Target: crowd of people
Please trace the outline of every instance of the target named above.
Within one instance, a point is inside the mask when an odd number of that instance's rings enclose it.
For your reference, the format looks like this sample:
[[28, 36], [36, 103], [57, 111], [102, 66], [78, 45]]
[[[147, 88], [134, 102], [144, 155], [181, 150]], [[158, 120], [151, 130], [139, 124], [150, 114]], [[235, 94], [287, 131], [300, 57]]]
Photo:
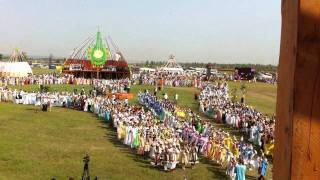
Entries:
[[139, 83], [140, 84], [158, 86], [182, 87], [195, 87], [200, 84], [201, 78], [203, 76], [197, 75], [195, 75], [191, 73], [185, 73], [181, 74], [177, 73], [161, 72], [141, 72], [143, 73], [136, 74], [133, 79]]
[[197, 161], [198, 153], [201, 154], [209, 159], [214, 161], [227, 169], [227, 173], [232, 180], [236, 175], [235, 170], [239, 168], [241, 163], [243, 172], [247, 166], [250, 170], [257, 169], [263, 178], [266, 174], [266, 170], [268, 165], [268, 160], [264, 153], [259, 153], [254, 149], [253, 144], [245, 142], [243, 138], [239, 139], [220, 129], [218, 129], [211, 125], [211, 122], [201, 120], [201, 118], [189, 109], [181, 113], [181, 109], [176, 110], [175, 103], [165, 100], [161, 100], [147, 92], [139, 95], [141, 102], [144, 106], [149, 108], [157, 115], [165, 114], [163, 124], [176, 130], [177, 133], [184, 143], [194, 148], [192, 153], [197, 152], [193, 155]]
[[[0, 86], [7, 86], [11, 85], [14, 86], [31, 85], [29, 84], [38, 85], [45, 85], [64, 84], [85, 85], [90, 85], [94, 84], [95, 81], [99, 81], [101, 80], [90, 78], [80, 78], [70, 74], [57, 74], [55, 73], [53, 74], [52, 74], [30, 75], [26, 77], [0, 77]], [[102, 80], [105, 81], [107, 80]]]
[[274, 139], [275, 117], [269, 117], [242, 102], [232, 102], [228, 92], [228, 87], [226, 82], [217, 82], [215, 83], [210, 83], [203, 87], [199, 97], [199, 111], [203, 112], [208, 116], [213, 117], [217, 122], [226, 124], [232, 127], [237, 130], [245, 132], [248, 136], [248, 140], [256, 145], [260, 147], [261, 151], [263, 151], [265, 155], [273, 156]]
[[[183, 168], [192, 167], [199, 162], [199, 154], [225, 167], [227, 175], [232, 179], [241, 176], [245, 177], [246, 169], [256, 169], [262, 178], [266, 175], [268, 164], [267, 155], [272, 155], [273, 133], [275, 119], [267, 117], [243, 103], [232, 103], [228, 95], [228, 87], [226, 83], [219, 83], [197, 82], [198, 87], [202, 89], [199, 98], [199, 107], [200, 111], [222, 123], [227, 124], [248, 134], [249, 142], [242, 138], [237, 138], [222, 130], [213, 126], [210, 121], [202, 120], [199, 115], [189, 109], [179, 108], [176, 103], [166, 98], [161, 99], [156, 97], [154, 92], [143, 91], [138, 94], [139, 102], [143, 107], [129, 104], [128, 99], [120, 100], [113, 96], [108, 98], [105, 93], [130, 92], [130, 87], [133, 80], [126, 79], [120, 80], [104, 80], [75, 78], [68, 75], [57, 77], [53, 75], [44, 75], [37, 77], [29, 77], [29, 79], [19, 79], [1, 78], [2, 86], [24, 84], [47, 84], [64, 83], [89, 84], [93, 86], [93, 92], [85, 92], [84, 88], [79, 92], [75, 91], [71, 93], [65, 92], [45, 93], [41, 92], [26, 92], [19, 90], [11, 90], [7, 88], [0, 88], [0, 101], [37, 105], [48, 104], [50, 111], [52, 106], [60, 106], [94, 113], [100, 118], [111, 123], [116, 130], [118, 139], [131, 148], [136, 149], [136, 153], [149, 160], [153, 166], [160, 167], [167, 171], [173, 170], [179, 167]], [[193, 86], [197, 77], [187, 77], [171, 76], [165, 80], [169, 86]], [[139, 77], [143, 84], [156, 84], [158, 75], [154, 77]], [[255, 151], [254, 144], [261, 146], [261, 152]]]

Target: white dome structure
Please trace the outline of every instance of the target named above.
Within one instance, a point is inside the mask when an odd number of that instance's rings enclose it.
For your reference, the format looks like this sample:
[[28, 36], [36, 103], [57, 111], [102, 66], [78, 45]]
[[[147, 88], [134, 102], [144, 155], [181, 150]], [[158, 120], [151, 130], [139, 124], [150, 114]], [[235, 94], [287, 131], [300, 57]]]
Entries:
[[158, 69], [160, 71], [164, 72], [179, 73], [183, 73], [184, 71], [182, 67], [178, 64], [177, 64], [175, 60], [175, 56], [171, 55], [170, 55], [168, 60], [166, 64]]
[[9, 60], [9, 62], [0, 62], [0, 77], [25, 77], [31, 74], [32, 74], [32, 70], [30, 66], [26, 61], [26, 58], [24, 54], [18, 51], [20, 50], [16, 49], [15, 49]]

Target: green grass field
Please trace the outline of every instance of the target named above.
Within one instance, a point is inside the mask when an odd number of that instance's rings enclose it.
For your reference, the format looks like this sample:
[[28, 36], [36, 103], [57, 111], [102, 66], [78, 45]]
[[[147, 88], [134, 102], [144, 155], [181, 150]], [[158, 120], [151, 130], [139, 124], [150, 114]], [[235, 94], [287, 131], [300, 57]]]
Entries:
[[[79, 179], [82, 169], [82, 158], [87, 151], [91, 156], [91, 171], [92, 175], [96, 175], [103, 179], [107, 178], [112, 179], [139, 179], [184, 179], [185, 176], [189, 179], [225, 179], [224, 170], [216, 164], [209, 162], [205, 159], [202, 159], [200, 164], [193, 169], [184, 171], [180, 169], [171, 173], [166, 173], [153, 168], [145, 161], [141, 158], [136, 156], [130, 149], [124, 146], [115, 139], [115, 131], [106, 124], [102, 123], [90, 114], [73, 110], [58, 108], [54, 108], [52, 112], [45, 112], [36, 111], [39, 107], [8, 104], [0, 103], [0, 151], [0, 179], [48, 179], [51, 177], [57, 177], [57, 179], [65, 179], [69, 176], [75, 177]], [[247, 103], [255, 107], [265, 113], [274, 113], [276, 88], [272, 85], [259, 83], [247, 84]], [[194, 99], [194, 93], [198, 91], [194, 88], [176, 87], [165, 87], [163, 91], [158, 93], [158, 97], [163, 97], [162, 93], [168, 93], [170, 99], [173, 99], [175, 93], [179, 93], [179, 100], [178, 105], [184, 107], [188, 107], [197, 112], [198, 110], [198, 104]], [[67, 85], [54, 85], [50, 87], [50, 91], [67, 91], [72, 92], [74, 88], [80, 90], [83, 86]], [[131, 87], [131, 92], [135, 94], [146, 89], [153, 91], [154, 87], [137, 85]], [[239, 137], [240, 133], [224, 125], [214, 123], [215, 126], [223, 129]], [[28, 86], [12, 87], [10, 88], [23, 89], [29, 91], [37, 91], [37, 85], [30, 85]], [[240, 83], [230, 82], [230, 89], [234, 87], [240, 87]], [[257, 174], [254, 172], [248, 172], [248, 178], [251, 179]], [[130, 103], [137, 103], [136, 96]], [[87, 93], [91, 87], [85, 86]], [[271, 169], [268, 173], [268, 178], [271, 177]]]
[[131, 150], [116, 139], [114, 130], [91, 114], [74, 110], [58, 108], [53, 108], [52, 112], [45, 112], [39, 111], [39, 107], [31, 106], [0, 103], [0, 179], [10, 180], [13, 179], [49, 179], [53, 177], [57, 179], [67, 179], [67, 177], [75, 177], [75, 179], [80, 179], [83, 166], [82, 159], [86, 152], [91, 155], [90, 170], [91, 175], [96, 175], [101, 179], [185, 179], [225, 179], [224, 171], [217, 165], [206, 161], [205, 159], [193, 169], [188, 169], [184, 171], [180, 169], [170, 173], [166, 173], [157, 169], [151, 167], [148, 162], [137, 156]]
[[[256, 82], [258, 83], [245, 83], [247, 92], [245, 97], [246, 101], [246, 105], [247, 104], [254, 107], [258, 110], [266, 114], [270, 115], [275, 113], [276, 103], [276, 94], [277, 89], [276, 85], [275, 85], [264, 83]], [[234, 87], [238, 89], [237, 94], [238, 100], [240, 100], [241, 94], [240, 88], [242, 83], [238, 82], [230, 82], [228, 83], [230, 92]]]
[[51, 69], [39, 68], [32, 68], [32, 71], [34, 75], [48, 74], [59, 73], [61, 73], [59, 71], [55, 69]]

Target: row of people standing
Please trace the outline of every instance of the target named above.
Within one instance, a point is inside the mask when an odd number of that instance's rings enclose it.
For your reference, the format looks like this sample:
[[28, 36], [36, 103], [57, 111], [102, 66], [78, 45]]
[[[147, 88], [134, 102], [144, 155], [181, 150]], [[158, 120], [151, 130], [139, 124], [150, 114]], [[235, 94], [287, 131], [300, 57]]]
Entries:
[[[192, 149], [193, 156], [196, 160], [199, 152], [209, 159], [214, 161], [227, 169], [227, 174], [232, 178], [239, 177], [240, 175], [239, 168], [246, 172], [246, 168], [257, 171], [263, 178], [266, 174], [268, 161], [264, 154], [260, 154], [253, 148], [253, 144], [245, 142], [243, 138], [238, 140], [236, 137], [231, 137], [228, 133], [213, 127], [210, 122], [204, 121], [198, 116], [190, 110], [185, 110], [186, 117], [181, 118], [177, 116], [178, 112], [173, 109], [176, 109], [175, 103], [165, 100], [161, 100], [147, 92], [139, 95], [141, 104], [148, 108], [150, 108], [155, 115], [159, 114], [157, 109], [162, 108], [161, 110], [170, 113], [166, 115], [163, 121], [165, 125], [170, 125], [175, 128], [177, 132], [181, 132], [181, 138], [183, 142], [189, 144]], [[234, 173], [234, 171], [238, 171], [238, 173]]]

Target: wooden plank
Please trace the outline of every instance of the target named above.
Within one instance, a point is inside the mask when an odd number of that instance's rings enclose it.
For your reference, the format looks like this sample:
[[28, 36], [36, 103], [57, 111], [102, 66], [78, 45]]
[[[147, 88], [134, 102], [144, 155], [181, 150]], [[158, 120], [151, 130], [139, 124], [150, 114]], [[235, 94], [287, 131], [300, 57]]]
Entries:
[[320, 179], [320, 153], [320, 100], [320, 49], [320, 0], [300, 0], [298, 26], [298, 49], [295, 73], [294, 103], [293, 130], [293, 135], [292, 162], [291, 169], [292, 167], [291, 178], [294, 179]]
[[281, 37], [280, 54], [278, 70], [278, 77], [277, 100], [277, 110], [276, 108], [277, 119], [275, 133], [275, 148], [273, 173], [274, 179], [289, 180], [291, 176], [291, 154], [292, 132], [293, 101], [294, 78], [294, 74], [297, 44], [297, 30], [298, 24], [297, 20], [298, 12], [298, 0], [287, 1], [283, 0], [282, 3], [282, 24]]
[[279, 68], [279, 77], [277, 103], [277, 114], [276, 135], [274, 168], [274, 179], [320, 179], [320, 0], [299, 0], [288, 1], [282, 0], [282, 14], [283, 18]]

